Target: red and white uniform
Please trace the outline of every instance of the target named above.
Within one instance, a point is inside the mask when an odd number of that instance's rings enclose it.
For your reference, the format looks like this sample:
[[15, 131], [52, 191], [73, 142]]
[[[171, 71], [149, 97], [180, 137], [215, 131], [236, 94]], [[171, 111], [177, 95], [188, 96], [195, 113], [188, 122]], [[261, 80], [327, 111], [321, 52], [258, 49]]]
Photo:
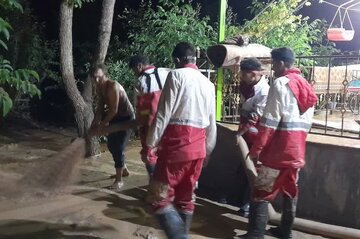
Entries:
[[292, 197], [296, 197], [298, 192], [296, 183], [298, 170], [305, 166], [305, 151], [307, 134], [311, 127], [313, 114], [313, 106], [317, 103], [317, 98], [312, 87], [300, 74], [300, 70], [296, 69], [291, 69], [284, 73], [284, 76], [276, 79], [270, 88], [266, 106], [258, 128], [259, 131], [258, 136], [250, 150], [250, 155], [257, 158], [264, 165], [260, 167], [259, 176], [255, 185], [255, 190], [254, 194], [255, 198], [266, 200], [272, 200], [276, 195], [278, 191], [282, 191]]
[[[247, 131], [243, 135], [244, 139], [247, 143], [250, 148], [256, 138], [258, 131], [257, 127], [259, 123], [259, 120], [262, 115], [266, 104], [268, 93], [270, 87], [268, 83], [268, 79], [264, 76], [262, 76], [258, 83], [252, 86], [249, 86], [244, 83], [240, 84], [240, 92], [242, 101], [242, 105], [240, 113], [240, 123], [238, 131]], [[254, 117], [251, 115], [256, 115], [257, 120], [252, 120]]]
[[146, 146], [146, 138], [148, 130], [154, 119], [157, 111], [158, 103], [161, 93], [162, 89], [165, 84], [167, 76], [171, 69], [161, 68], [156, 68], [153, 66], [149, 66], [144, 69], [142, 74], [139, 78], [135, 89], [136, 103], [137, 114], [137, 118], [141, 126], [140, 129], [140, 137], [142, 145], [142, 149], [140, 152], [141, 155], [147, 156], [150, 165], [156, 163], [157, 156], [150, 151]]
[[[158, 147], [158, 159], [154, 175], [154, 181], [161, 185], [157, 191], [157, 199], [153, 203], [155, 210], [163, 208], [169, 205], [173, 200], [178, 209], [184, 211], [193, 211], [194, 207], [192, 200], [192, 195], [195, 184], [200, 175], [203, 161], [206, 156], [210, 155], [215, 146], [216, 140], [215, 97], [215, 89], [213, 84], [197, 69], [196, 65], [188, 64], [183, 68], [177, 69], [170, 72], [160, 98], [157, 116], [149, 130], [147, 138], [147, 145], [151, 148]], [[164, 196], [160, 201], [161, 195]]]

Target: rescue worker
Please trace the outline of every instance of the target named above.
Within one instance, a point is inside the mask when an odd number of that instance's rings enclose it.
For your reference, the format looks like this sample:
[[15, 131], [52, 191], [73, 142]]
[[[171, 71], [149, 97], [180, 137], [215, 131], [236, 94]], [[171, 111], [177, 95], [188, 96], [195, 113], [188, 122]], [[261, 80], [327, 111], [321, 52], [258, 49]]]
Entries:
[[[239, 137], [242, 136], [250, 149], [257, 136], [259, 120], [263, 113], [265, 107], [269, 89], [270, 88], [267, 77], [261, 74], [262, 68], [261, 62], [256, 58], [246, 58], [240, 62], [240, 85], [239, 89], [242, 103], [240, 114], [240, 123], [236, 137], [239, 145]], [[249, 212], [250, 190], [249, 182], [245, 180], [243, 201], [239, 211], [241, 216], [248, 217]]]
[[[97, 102], [97, 107], [94, 119], [90, 128], [89, 134], [94, 135], [103, 135], [107, 126], [121, 122], [127, 121], [135, 118], [134, 110], [123, 87], [117, 82], [109, 79], [104, 65], [97, 65], [92, 69], [90, 74], [94, 80], [98, 99]], [[117, 192], [122, 188], [123, 184], [122, 176], [123, 177], [129, 176], [129, 172], [126, 167], [124, 151], [129, 139], [132, 130], [125, 130], [109, 134], [107, 137], [107, 146], [114, 159], [116, 172], [114, 183], [109, 187]]]
[[186, 239], [189, 231], [194, 210], [193, 193], [196, 182], [200, 175], [204, 161], [211, 154], [216, 142], [215, 97], [214, 85], [199, 71], [196, 65], [196, 51], [192, 45], [182, 41], [174, 48], [172, 56], [177, 69], [170, 72], [160, 98], [158, 111], [155, 119], [149, 130], [147, 138], [147, 146], [158, 153], [158, 158], [147, 200], [151, 203], [159, 223], [169, 239]]
[[266, 106], [258, 128], [259, 131], [258, 136], [250, 150], [249, 156], [255, 163], [259, 161], [261, 164], [258, 170], [258, 176], [255, 181], [250, 209], [248, 233], [240, 237], [244, 239], [263, 239], [268, 219], [268, 203], [274, 200], [278, 193], [281, 192], [283, 196], [281, 226], [270, 230], [276, 236], [283, 239], [292, 238], [292, 227], [295, 216], [298, 193], [298, 188], [297, 183], [299, 170], [305, 165], [305, 151], [307, 134], [311, 127], [311, 123], [313, 114], [313, 106], [317, 103], [317, 98], [311, 85], [302, 77], [299, 69], [293, 68], [293, 64], [295, 59], [293, 51], [288, 48], [280, 48], [272, 50], [271, 54], [273, 62], [273, 70], [276, 78], [270, 88]]
[[139, 126], [140, 137], [142, 148], [140, 152], [141, 158], [145, 165], [150, 178], [154, 171], [157, 158], [156, 154], [151, 151], [146, 145], [146, 138], [148, 130], [156, 115], [158, 104], [162, 89], [165, 84], [166, 78], [170, 70], [165, 68], [157, 68], [149, 63], [148, 57], [141, 55], [135, 55], [130, 58], [129, 63], [129, 67], [133, 72], [136, 77], [138, 77], [135, 89], [137, 118], [137, 122]]

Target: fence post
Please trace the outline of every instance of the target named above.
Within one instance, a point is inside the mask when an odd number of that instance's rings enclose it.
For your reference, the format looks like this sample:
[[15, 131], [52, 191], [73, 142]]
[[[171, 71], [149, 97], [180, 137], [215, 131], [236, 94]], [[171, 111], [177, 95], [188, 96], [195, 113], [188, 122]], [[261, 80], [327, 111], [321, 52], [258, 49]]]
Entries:
[[[217, 70], [217, 74], [216, 93], [216, 120], [219, 121], [222, 119], [222, 97], [224, 74], [224, 70], [221, 68]], [[219, 22], [218, 37], [218, 41], [219, 43], [225, 40], [225, 36], [226, 18], [227, 0], [220, 0]]]

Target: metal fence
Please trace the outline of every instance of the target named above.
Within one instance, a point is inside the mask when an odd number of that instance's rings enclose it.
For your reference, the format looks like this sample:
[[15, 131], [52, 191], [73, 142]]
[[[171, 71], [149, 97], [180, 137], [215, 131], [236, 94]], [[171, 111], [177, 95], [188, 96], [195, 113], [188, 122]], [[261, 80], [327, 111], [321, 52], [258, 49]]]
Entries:
[[[315, 113], [313, 121], [312, 133], [354, 138], [360, 138], [360, 55], [340, 55], [338, 56], [305, 56], [297, 57], [296, 66], [301, 69], [305, 78], [314, 86], [318, 101], [315, 108]], [[223, 89], [222, 122], [239, 123], [241, 104], [242, 104], [239, 89], [240, 80], [237, 74], [229, 73], [224, 82]], [[264, 74], [268, 76], [270, 85], [273, 79], [271, 71], [271, 60], [263, 58], [259, 60], [269, 63], [265, 66]]]

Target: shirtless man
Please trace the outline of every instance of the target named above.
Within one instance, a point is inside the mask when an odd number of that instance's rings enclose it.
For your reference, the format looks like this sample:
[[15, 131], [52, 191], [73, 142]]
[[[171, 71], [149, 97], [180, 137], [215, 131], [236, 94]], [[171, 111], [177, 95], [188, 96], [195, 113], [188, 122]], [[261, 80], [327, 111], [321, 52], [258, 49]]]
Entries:
[[[104, 135], [104, 129], [108, 126], [118, 122], [127, 121], [135, 118], [134, 110], [123, 87], [117, 82], [109, 79], [106, 73], [106, 69], [104, 65], [96, 65], [91, 71], [91, 75], [95, 83], [98, 100], [96, 113], [90, 129], [90, 134], [95, 135]], [[111, 187], [111, 189], [118, 191], [123, 185], [122, 177], [130, 175], [125, 165], [125, 161], [124, 150], [128, 142], [132, 130], [125, 130], [109, 134], [107, 137], [107, 146], [112, 155], [115, 162], [115, 166], [116, 172], [115, 181]]]

